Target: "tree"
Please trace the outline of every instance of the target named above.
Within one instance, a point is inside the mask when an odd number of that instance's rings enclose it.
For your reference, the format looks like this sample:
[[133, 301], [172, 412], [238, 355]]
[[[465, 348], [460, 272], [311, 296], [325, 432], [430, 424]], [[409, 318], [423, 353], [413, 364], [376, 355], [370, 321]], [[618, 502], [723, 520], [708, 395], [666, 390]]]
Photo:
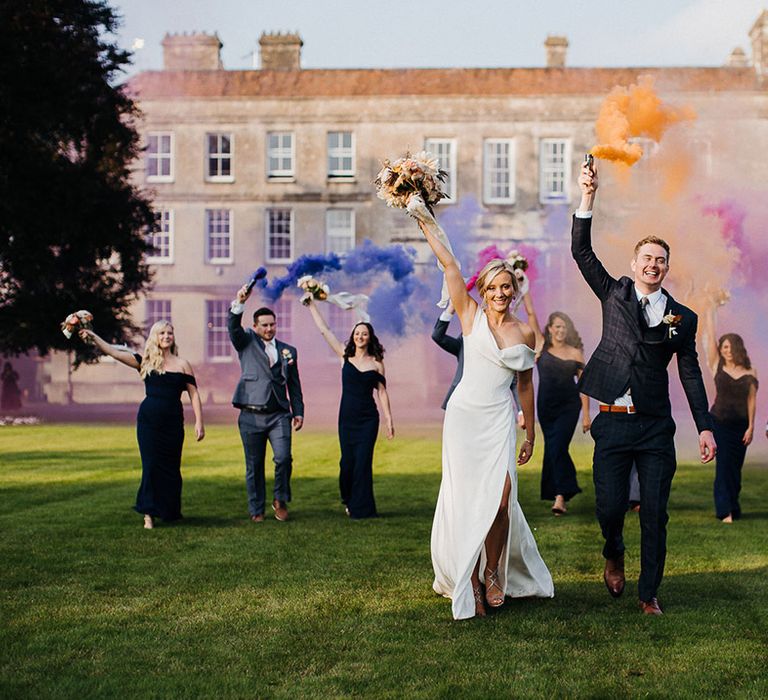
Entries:
[[[138, 332], [127, 310], [152, 279], [144, 258], [148, 248], [145, 235], [156, 223], [148, 198], [130, 182], [131, 166], [139, 154], [138, 109], [126, 91], [113, 83], [131, 57], [110, 39], [119, 21], [114, 11], [102, 0], [0, 0], [0, 273], [0, 353], [15, 354], [35, 349], [41, 354], [74, 347], [60, 331], [60, 323], [67, 314], [82, 308], [93, 312], [98, 333], [117, 342], [125, 342]], [[90, 349], [77, 341], [78, 361], [92, 359]]]

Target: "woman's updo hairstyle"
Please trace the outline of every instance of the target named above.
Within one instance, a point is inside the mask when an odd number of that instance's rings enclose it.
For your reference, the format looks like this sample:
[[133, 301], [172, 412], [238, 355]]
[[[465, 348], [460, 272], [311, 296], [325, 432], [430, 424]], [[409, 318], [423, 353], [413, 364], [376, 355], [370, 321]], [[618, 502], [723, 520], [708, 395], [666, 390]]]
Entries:
[[506, 272], [510, 275], [515, 296], [519, 293], [519, 284], [514, 272], [512, 264], [505, 260], [501, 259], [494, 259], [485, 265], [479, 273], [475, 285], [476, 289], [482, 298], [491, 282], [499, 273]]

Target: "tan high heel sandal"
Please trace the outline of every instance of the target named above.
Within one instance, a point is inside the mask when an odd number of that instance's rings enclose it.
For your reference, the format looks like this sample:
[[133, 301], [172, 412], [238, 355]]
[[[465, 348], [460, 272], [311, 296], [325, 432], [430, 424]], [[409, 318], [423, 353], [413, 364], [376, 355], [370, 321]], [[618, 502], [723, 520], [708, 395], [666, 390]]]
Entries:
[[473, 592], [477, 617], [485, 617], [486, 615], [485, 605], [483, 593], [482, 586], [478, 585], [476, 588], [473, 584]]
[[144, 529], [152, 529], [154, 528], [154, 524], [153, 519], [151, 515], [146, 515], [145, 513], [144, 518]]
[[[486, 567], [485, 572], [485, 584], [486, 592], [485, 596], [487, 604], [492, 608], [500, 608], [504, 603], [505, 597], [504, 592], [500, 584], [498, 574], [498, 569], [492, 570]], [[491, 594], [491, 588], [496, 588], [498, 593], [494, 595]]]

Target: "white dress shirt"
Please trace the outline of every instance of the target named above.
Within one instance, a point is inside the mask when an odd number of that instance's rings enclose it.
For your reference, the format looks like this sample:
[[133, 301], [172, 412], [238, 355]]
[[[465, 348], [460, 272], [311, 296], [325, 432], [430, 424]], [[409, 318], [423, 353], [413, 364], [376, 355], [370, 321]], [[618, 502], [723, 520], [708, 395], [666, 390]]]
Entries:
[[265, 350], [271, 366], [273, 366], [278, 360], [278, 354], [275, 338], [269, 341], [263, 341]]
[[[648, 295], [644, 295], [634, 286], [636, 297], [639, 303], [643, 296], [647, 296], [648, 302], [643, 308], [643, 312], [646, 322], [649, 327], [654, 327], [660, 324], [665, 314], [667, 298], [660, 289]], [[632, 406], [633, 404], [629, 388], [626, 393], [615, 400], [613, 405], [622, 406]], [[592, 218], [592, 211], [577, 211], [575, 213], [576, 218]]]
[[[648, 302], [643, 308], [643, 312], [646, 322], [649, 327], [654, 327], [659, 325], [662, 321], [666, 307], [667, 298], [660, 289], [648, 295], [644, 295], [635, 287], [634, 288], [636, 297], [639, 303], [643, 296], [647, 296]], [[629, 388], [626, 393], [614, 401], [614, 405], [621, 406], [632, 406], [633, 402]]]

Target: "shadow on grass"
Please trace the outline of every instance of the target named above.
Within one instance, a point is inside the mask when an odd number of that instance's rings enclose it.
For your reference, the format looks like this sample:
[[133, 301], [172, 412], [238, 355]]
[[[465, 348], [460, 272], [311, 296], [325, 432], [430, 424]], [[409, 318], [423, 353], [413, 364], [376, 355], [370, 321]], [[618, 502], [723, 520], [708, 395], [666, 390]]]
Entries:
[[68, 468], [73, 466], [80, 469], [103, 465], [109, 468], [115, 468], [115, 460], [124, 457], [126, 467], [137, 463], [137, 456], [134, 451], [127, 449], [117, 450], [78, 450], [75, 454], [71, 451], [43, 451], [9, 452], [3, 455], [2, 459], [4, 468], [14, 468], [25, 467], [31, 469], [48, 466], [55, 464]]

